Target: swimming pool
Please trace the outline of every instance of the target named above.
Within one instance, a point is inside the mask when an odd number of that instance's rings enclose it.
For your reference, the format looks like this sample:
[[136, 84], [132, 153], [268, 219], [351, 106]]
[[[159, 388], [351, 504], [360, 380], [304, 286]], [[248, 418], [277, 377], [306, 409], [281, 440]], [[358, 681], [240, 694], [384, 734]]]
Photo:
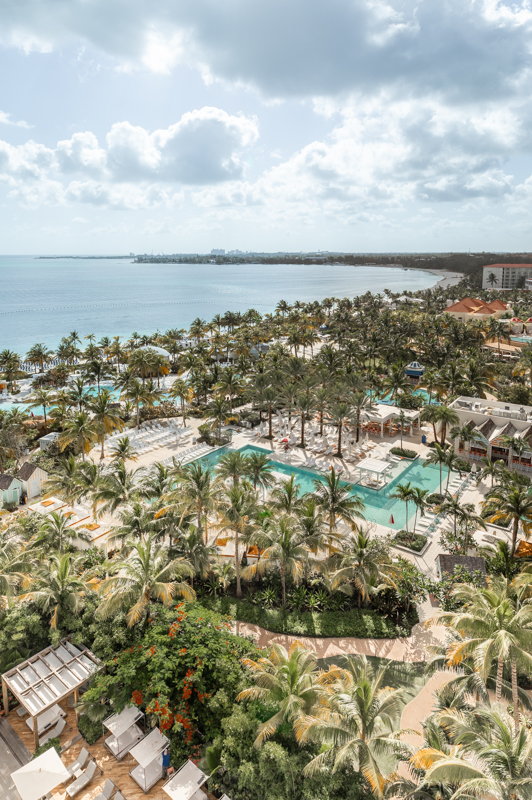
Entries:
[[[15, 408], [19, 408], [24, 411], [35, 414], [34, 416], [44, 415], [44, 410], [42, 406], [30, 409], [26, 403], [12, 403], [6, 402], [2, 403], [0, 400], [0, 411], [7, 411]], [[106, 389], [110, 391], [111, 397], [114, 402], [118, 402], [120, 395], [120, 390], [114, 388], [113, 384], [100, 384], [100, 390]], [[98, 394], [97, 386], [92, 386], [87, 388], [88, 395], [95, 396]], [[47, 415], [49, 412], [51, 407], [47, 407]], [[67, 389], [69, 387], [63, 387]]]
[[[380, 491], [354, 485], [352, 494], [359, 496], [365, 504], [364, 517], [368, 520], [398, 530], [405, 527], [405, 503], [390, 497], [398, 483], [410, 482], [415, 486], [433, 492], [438, 490], [440, 479], [439, 468], [432, 465], [425, 467], [422, 460], [418, 459], [413, 462], [402, 461], [391, 469], [392, 481]], [[274, 464], [274, 471], [288, 478], [294, 474], [302, 493], [315, 491], [315, 480], [323, 481], [323, 476], [309, 469], [294, 466], [277, 461], [273, 457], [272, 451], [252, 445], [246, 445], [239, 450], [244, 455], [252, 453], [267, 453]], [[214, 468], [228, 448], [222, 448], [197, 460]], [[413, 520], [415, 513], [414, 504], [409, 503], [409, 518]], [[447, 471], [443, 470], [443, 477], [446, 482]]]
[[[366, 393], [377, 403], [387, 405], [396, 405], [396, 401], [391, 399], [391, 392], [387, 394], [384, 398], [380, 398], [376, 396], [373, 390], [368, 389]], [[430, 398], [428, 392], [424, 389], [413, 389], [412, 394], [421, 397], [425, 403], [428, 403]], [[432, 404], [437, 404], [433, 395], [432, 400]]]

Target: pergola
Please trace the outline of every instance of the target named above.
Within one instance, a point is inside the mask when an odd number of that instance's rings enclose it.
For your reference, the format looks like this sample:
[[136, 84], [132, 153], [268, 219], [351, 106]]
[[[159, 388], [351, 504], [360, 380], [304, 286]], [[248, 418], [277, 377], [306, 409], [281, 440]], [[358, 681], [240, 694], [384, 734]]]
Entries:
[[380, 434], [382, 439], [384, 432], [384, 426], [389, 423], [398, 418], [403, 411], [404, 415], [404, 424], [409, 426], [411, 433], [414, 424], [419, 420], [420, 415], [420, 411], [416, 409], [402, 409], [398, 406], [377, 403], [371, 411], [365, 413], [365, 420], [371, 423], [374, 423], [380, 426]]
[[46, 648], [2, 675], [2, 692], [5, 715], [9, 714], [9, 693], [10, 691], [29, 714], [34, 735], [35, 748], [39, 747], [39, 720], [53, 718], [51, 713], [56, 705], [73, 693], [75, 702], [79, 700], [79, 688], [87, 681], [91, 674], [102, 666], [101, 661], [83, 645], [75, 646], [66, 637], [56, 646]]
[[385, 478], [387, 473], [391, 468], [392, 466], [391, 462], [373, 458], [366, 458], [357, 465], [359, 470], [359, 480], [362, 480], [362, 473], [370, 473], [376, 476], [376, 480], [377, 488], [380, 488], [380, 481], [382, 476], [384, 486], [386, 482]]
[[208, 776], [203, 773], [192, 761], [187, 761], [162, 787], [172, 800], [197, 800], [195, 799], [205, 800], [206, 795], [201, 791], [201, 787], [206, 781]]

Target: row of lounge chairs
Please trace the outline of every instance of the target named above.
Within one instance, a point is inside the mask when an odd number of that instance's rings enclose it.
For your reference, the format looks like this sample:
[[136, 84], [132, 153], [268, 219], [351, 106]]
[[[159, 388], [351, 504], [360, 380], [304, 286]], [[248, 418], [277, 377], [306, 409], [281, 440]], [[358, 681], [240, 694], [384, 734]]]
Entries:
[[193, 460], [213, 450], [214, 448], [207, 444], [198, 444], [191, 447], [175, 456], [171, 456], [163, 460], [161, 463], [166, 466], [171, 465], [175, 459], [180, 462]]
[[[441, 515], [434, 512], [426, 512], [421, 519], [416, 528], [421, 533], [427, 536], [431, 536], [435, 534], [440, 527], [446, 520], [446, 515]], [[458, 496], [462, 491], [466, 489], [473, 477], [470, 473], [464, 480], [457, 477], [450, 482], [448, 488], [449, 493]]]

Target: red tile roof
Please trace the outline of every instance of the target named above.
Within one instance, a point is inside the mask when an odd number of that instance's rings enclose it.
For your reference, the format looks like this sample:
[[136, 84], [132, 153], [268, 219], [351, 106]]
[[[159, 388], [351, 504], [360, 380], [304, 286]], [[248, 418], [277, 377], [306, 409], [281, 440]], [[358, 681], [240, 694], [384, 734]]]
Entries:
[[450, 312], [463, 312], [471, 314], [488, 315], [495, 313], [499, 311], [507, 310], [507, 305], [499, 300], [495, 300], [488, 303], [482, 300], [467, 297], [446, 308], [445, 311]]

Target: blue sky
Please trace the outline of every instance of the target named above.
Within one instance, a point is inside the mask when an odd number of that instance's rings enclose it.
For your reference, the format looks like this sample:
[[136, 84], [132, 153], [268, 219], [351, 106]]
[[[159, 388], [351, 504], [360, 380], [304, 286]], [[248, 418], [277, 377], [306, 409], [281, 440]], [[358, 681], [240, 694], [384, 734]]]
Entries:
[[403, 251], [408, 250], [531, 250], [532, 136], [531, 5], [525, 0], [262, 0], [5, 0], [0, 5], [0, 234], [3, 253], [209, 252], [212, 247], [267, 250]]

